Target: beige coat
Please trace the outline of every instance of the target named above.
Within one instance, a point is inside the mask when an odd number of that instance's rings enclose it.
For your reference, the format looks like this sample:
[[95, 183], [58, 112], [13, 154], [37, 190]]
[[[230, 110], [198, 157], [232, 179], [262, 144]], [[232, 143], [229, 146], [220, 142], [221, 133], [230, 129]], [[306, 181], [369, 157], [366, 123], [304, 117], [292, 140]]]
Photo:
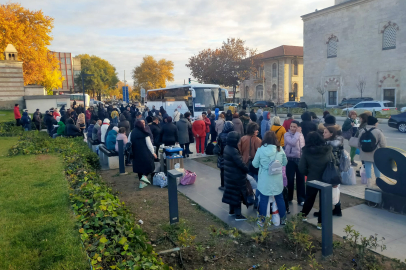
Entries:
[[[363, 162], [364, 161], [374, 162], [374, 154], [377, 149], [381, 148], [385, 148], [387, 144], [386, 143], [386, 139], [383, 133], [380, 129], [376, 128], [372, 131], [372, 133], [376, 139], [378, 144], [376, 149], [372, 152], [364, 152], [362, 151], [360, 142], [358, 142], [358, 147], [360, 150], [360, 158]], [[361, 138], [362, 134], [366, 131], [363, 129], [359, 131], [359, 137], [357, 138]], [[366, 127], [367, 131], [368, 130], [375, 127], [376, 126], [368, 125]]]

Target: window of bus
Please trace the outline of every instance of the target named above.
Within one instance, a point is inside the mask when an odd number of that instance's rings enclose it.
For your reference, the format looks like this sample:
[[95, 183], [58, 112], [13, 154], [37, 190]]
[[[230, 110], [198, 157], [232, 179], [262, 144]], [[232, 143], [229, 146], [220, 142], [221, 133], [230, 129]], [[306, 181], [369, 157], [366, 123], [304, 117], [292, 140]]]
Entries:
[[197, 112], [201, 111], [205, 111], [208, 109], [214, 110], [216, 107], [223, 106], [223, 105], [225, 101], [225, 93], [220, 90], [222, 89], [216, 88], [194, 88], [196, 95], [195, 100], [194, 98], [195, 106], [195, 111]]

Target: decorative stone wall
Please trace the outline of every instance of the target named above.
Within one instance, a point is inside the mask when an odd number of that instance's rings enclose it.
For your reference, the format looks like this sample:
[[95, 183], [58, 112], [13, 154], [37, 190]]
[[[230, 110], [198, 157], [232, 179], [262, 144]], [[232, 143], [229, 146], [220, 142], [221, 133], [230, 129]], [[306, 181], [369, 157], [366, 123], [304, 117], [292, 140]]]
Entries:
[[0, 109], [12, 109], [16, 103], [20, 104], [20, 108], [24, 108], [24, 100], [23, 98], [25, 93], [24, 88], [23, 70], [22, 67], [23, 62], [17, 61], [1, 60], [0, 63]]

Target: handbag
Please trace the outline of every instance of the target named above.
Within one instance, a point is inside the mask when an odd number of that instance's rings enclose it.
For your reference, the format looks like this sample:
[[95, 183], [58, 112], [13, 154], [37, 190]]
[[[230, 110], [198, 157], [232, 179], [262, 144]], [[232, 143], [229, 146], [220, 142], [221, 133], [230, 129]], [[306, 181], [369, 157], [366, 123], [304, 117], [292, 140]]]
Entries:
[[359, 138], [357, 137], [351, 137], [349, 140], [349, 145], [352, 147], [358, 148]]
[[249, 170], [252, 174], [257, 175], [259, 174], [259, 168], [255, 168], [252, 164], [253, 158], [252, 159], [250, 155], [251, 153], [251, 144], [252, 136], [250, 139], [250, 146], [249, 155], [248, 166]]
[[350, 140], [348, 139], [352, 138], [353, 130], [351, 127], [350, 129], [346, 131], [342, 131], [342, 137], [344, 137], [344, 139]]
[[255, 200], [255, 195], [252, 187], [250, 182], [246, 177], [246, 193], [247, 191], [246, 206], [248, 207], [254, 204]]
[[334, 160], [334, 156], [332, 156], [325, 169], [322, 176], [322, 181], [325, 183], [330, 184], [334, 186], [340, 184], [341, 184], [341, 175], [338, 168], [335, 164]]
[[180, 180], [180, 184], [183, 185], [191, 185], [195, 183], [196, 179], [196, 173], [192, 172], [188, 170], [185, 170], [185, 174]]

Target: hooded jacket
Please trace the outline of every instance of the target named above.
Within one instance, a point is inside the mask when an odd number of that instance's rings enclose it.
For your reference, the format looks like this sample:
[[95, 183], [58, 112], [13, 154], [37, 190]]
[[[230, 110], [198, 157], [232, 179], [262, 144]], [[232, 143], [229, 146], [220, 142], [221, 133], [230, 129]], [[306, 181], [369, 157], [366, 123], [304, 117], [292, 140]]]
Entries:
[[313, 146], [309, 147], [307, 146], [303, 147], [303, 151], [302, 156], [299, 163], [299, 170], [303, 175], [307, 176], [307, 181], [315, 180], [322, 181], [322, 177], [325, 169], [327, 165], [333, 157], [332, 148], [330, 145], [323, 145], [319, 146]]
[[21, 119], [21, 122], [24, 128], [29, 128], [29, 127], [31, 124], [31, 119], [28, 114], [27, 112], [23, 112], [23, 115]]
[[117, 131], [112, 129], [108, 132], [106, 140], [106, 148], [109, 150], [115, 150], [116, 141], [117, 137]]
[[65, 135], [65, 128], [66, 128], [64, 123], [61, 121], [58, 122], [57, 134], [61, 136], [64, 135]]
[[247, 204], [247, 197], [246, 182], [247, 178], [246, 176], [248, 172], [248, 167], [243, 163], [242, 158], [237, 146], [240, 136], [237, 132], [233, 131], [227, 135], [227, 144], [224, 150], [223, 157], [224, 155], [224, 175], [225, 189], [223, 195], [222, 202], [230, 205], [234, 205], [239, 206], [242, 198], [243, 204]]
[[289, 119], [285, 119], [283, 123], [283, 127], [285, 128], [285, 131], [289, 131], [290, 129], [291, 122], [295, 119], [291, 118], [287, 118]]
[[284, 135], [286, 132], [285, 128], [281, 125], [273, 124], [270, 130], [275, 132], [277, 138], [280, 143], [280, 145], [282, 148], [285, 144], [284, 143]]
[[234, 131], [238, 132], [240, 136], [244, 136], [245, 132], [244, 134], [244, 129], [242, 121], [238, 118], [234, 118], [233, 117], [232, 122], [234, 125]]
[[215, 108], [215, 114], [214, 112], [215, 116], [215, 120], [218, 120], [219, 116], [219, 108]]
[[288, 158], [299, 158], [301, 157], [302, 149], [305, 145], [305, 141], [302, 133], [298, 132], [294, 134], [289, 131], [284, 134], [285, 153]]
[[263, 118], [261, 122], [261, 138], [264, 138], [265, 133], [270, 129], [270, 125], [268, 117], [269, 113], [268, 111], [264, 111], [263, 114]]
[[317, 131], [318, 128], [316, 124], [313, 122], [312, 121], [310, 113], [306, 112], [301, 115], [302, 122], [301, 123], [302, 133], [305, 139], [307, 136], [307, 134], [313, 131]]
[[278, 153], [276, 145], [267, 145], [267, 144], [260, 147], [257, 151], [254, 159], [252, 164], [255, 168], [259, 168], [258, 181], [258, 185], [257, 189], [265, 196], [275, 196], [281, 194], [283, 190], [283, 175], [281, 174], [269, 175], [268, 172], [269, 163], [272, 161], [277, 160], [281, 163], [282, 167], [287, 165], [287, 158], [285, 152], [281, 147]]
[[261, 121], [263, 120], [260, 120], [261, 117], [263, 113], [262, 109], [258, 109], [256, 114], [257, 118], [257, 119], [256, 121], [259, 126], [261, 126]]

